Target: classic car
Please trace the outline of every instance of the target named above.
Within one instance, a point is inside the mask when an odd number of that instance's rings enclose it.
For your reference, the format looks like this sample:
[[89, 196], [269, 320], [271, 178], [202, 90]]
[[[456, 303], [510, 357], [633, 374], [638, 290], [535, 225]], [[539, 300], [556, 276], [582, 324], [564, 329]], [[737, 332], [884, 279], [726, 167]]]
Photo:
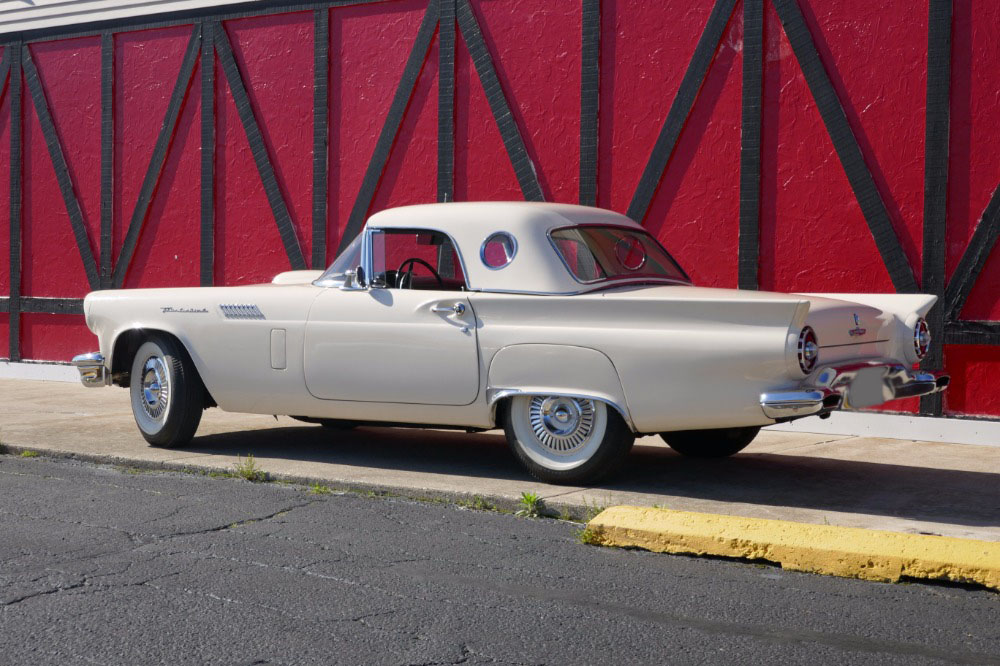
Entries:
[[134, 418], [143, 437], [153, 446], [180, 447], [193, 438], [205, 408], [217, 406], [225, 411], [283, 415], [335, 429], [367, 425], [488, 430], [502, 427], [512, 452], [534, 477], [556, 483], [591, 482], [620, 465], [638, 435], [657, 433], [680, 454], [704, 457], [729, 456], [748, 446], [762, 426], [944, 390], [949, 377], [916, 369], [931, 343], [925, 316], [936, 297], [917, 294], [787, 294], [698, 287], [658, 241], [628, 217], [601, 209], [556, 203], [435, 203], [379, 211], [326, 271], [294, 271], [277, 274], [270, 284], [233, 287], [137, 289], [91, 292], [83, 302], [88, 327], [98, 336], [100, 351], [75, 357], [84, 385], [129, 387]]

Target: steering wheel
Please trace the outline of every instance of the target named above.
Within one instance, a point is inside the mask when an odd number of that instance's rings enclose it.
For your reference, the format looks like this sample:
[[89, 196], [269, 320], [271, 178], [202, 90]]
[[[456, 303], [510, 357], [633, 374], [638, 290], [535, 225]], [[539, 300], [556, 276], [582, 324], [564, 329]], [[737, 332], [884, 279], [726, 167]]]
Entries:
[[[397, 270], [397, 284], [399, 289], [407, 288], [411, 288], [412, 282], [412, 268], [404, 271], [405, 267], [415, 264], [421, 264], [429, 270], [437, 281], [439, 287], [444, 287], [444, 281], [436, 270], [426, 261], [417, 257], [412, 257], [403, 261]], [[403, 286], [405, 281], [407, 286]]]

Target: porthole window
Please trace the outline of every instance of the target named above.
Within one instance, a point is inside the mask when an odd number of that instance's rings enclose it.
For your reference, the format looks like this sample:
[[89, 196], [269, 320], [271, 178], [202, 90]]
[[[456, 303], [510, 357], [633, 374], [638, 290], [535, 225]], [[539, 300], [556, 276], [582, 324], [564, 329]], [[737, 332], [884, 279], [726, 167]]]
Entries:
[[517, 250], [517, 245], [513, 236], [506, 232], [497, 232], [490, 235], [484, 242], [481, 248], [481, 259], [485, 266], [493, 270], [498, 270], [508, 265], [513, 259]]

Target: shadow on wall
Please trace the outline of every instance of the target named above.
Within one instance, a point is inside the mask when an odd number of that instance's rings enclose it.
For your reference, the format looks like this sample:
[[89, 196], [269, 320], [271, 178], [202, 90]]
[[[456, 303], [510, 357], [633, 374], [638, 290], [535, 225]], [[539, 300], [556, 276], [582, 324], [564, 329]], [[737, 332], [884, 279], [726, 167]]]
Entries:
[[[973, 526], [997, 526], [1000, 513], [1000, 474], [936, 469], [765, 453], [746, 452], [724, 460], [699, 460], [683, 458], [665, 447], [636, 445], [622, 471], [597, 487], [601, 489], [659, 494], [709, 500], [872, 514], [908, 519]], [[542, 487], [513, 460], [503, 435], [365, 427], [354, 431], [329, 430], [321, 427], [281, 427], [197, 437], [187, 451], [234, 456], [251, 452], [259, 458], [273, 458], [412, 472], [518, 481]]]

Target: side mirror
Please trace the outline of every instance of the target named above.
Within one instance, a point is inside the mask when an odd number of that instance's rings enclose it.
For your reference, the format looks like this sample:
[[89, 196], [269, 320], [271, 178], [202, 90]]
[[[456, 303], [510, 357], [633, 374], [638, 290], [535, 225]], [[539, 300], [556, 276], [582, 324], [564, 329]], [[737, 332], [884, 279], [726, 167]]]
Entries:
[[363, 290], [367, 288], [365, 280], [365, 273], [362, 266], [358, 266], [355, 270], [349, 270], [344, 273], [344, 281], [339, 288], [342, 290]]

